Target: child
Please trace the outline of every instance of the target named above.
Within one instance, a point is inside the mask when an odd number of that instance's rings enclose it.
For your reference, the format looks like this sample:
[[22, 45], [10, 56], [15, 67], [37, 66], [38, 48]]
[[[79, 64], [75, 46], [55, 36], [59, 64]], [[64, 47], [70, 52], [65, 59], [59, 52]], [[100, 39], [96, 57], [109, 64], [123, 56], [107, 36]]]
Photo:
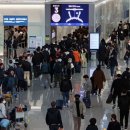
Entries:
[[96, 122], [96, 119], [95, 118], [91, 118], [89, 122], [90, 122], [90, 125], [87, 126], [86, 130], [98, 130], [98, 128], [96, 124], [95, 126]]

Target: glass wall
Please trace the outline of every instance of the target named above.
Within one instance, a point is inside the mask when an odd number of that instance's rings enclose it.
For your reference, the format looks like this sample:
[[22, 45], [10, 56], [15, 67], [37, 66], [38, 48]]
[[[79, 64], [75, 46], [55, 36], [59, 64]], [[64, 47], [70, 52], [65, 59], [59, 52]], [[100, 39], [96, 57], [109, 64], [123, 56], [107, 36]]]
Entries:
[[118, 23], [122, 20], [123, 21], [127, 19], [128, 19], [129, 2], [129, 0], [107, 0], [106, 2], [102, 1], [104, 2], [96, 3], [95, 6], [95, 30], [100, 30], [101, 38], [107, 38], [108, 36], [115, 27], [117, 27]]

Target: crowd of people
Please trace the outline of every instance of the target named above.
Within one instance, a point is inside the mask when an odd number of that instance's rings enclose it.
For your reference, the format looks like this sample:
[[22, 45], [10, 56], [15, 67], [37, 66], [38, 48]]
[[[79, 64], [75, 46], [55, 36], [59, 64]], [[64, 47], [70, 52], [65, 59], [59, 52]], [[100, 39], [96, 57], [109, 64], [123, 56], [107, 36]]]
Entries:
[[[116, 103], [116, 97], [118, 97], [118, 106], [120, 110], [120, 123], [118, 122], [115, 114], [111, 114], [111, 121], [108, 125], [107, 130], [121, 130], [121, 127], [123, 127], [127, 130], [128, 126], [128, 122], [130, 102], [130, 83], [129, 85], [130, 76], [129, 67], [123, 74], [119, 71], [117, 59], [119, 50], [124, 48], [125, 44], [123, 40], [128, 38], [129, 34], [129, 24], [120, 22], [120, 23], [116, 32], [115, 28], [110, 37], [110, 41], [108, 43], [102, 38], [98, 52], [98, 56], [99, 64], [93, 73], [91, 78], [87, 74], [83, 76], [84, 81], [82, 85], [84, 89], [85, 93], [85, 98], [81, 102], [79, 94], [73, 94], [73, 85], [71, 81], [72, 77], [75, 73], [80, 73], [82, 68], [87, 68], [87, 63], [89, 59], [90, 55], [88, 33], [88, 27], [80, 27], [73, 32], [73, 34], [68, 34], [68, 36], [64, 36], [62, 40], [58, 44], [57, 42], [49, 44], [47, 44], [41, 48], [39, 47], [32, 53], [29, 51], [25, 52], [19, 57], [15, 56], [15, 60], [10, 59], [7, 68], [4, 64], [0, 59], [0, 85], [4, 94], [10, 92], [14, 97], [14, 99], [17, 99], [17, 92], [21, 90], [26, 90], [31, 87], [32, 79], [36, 80], [35, 79], [42, 75], [43, 81], [44, 89], [50, 88], [52, 89], [58, 87], [63, 97], [63, 107], [68, 108], [72, 114], [74, 123], [74, 130], [80, 130], [81, 124], [81, 119], [85, 119], [86, 108], [91, 108], [91, 94], [101, 96], [101, 91], [103, 88], [104, 82], [106, 82], [106, 78], [101, 66], [106, 65], [109, 70], [110, 68], [111, 77], [113, 80], [111, 91], [113, 102], [113, 109], [115, 109]], [[64, 129], [61, 116], [60, 112], [57, 108], [57, 102], [52, 100], [51, 107], [47, 111], [46, 118], [46, 122], [50, 130], [55, 130]], [[96, 119], [91, 117], [90, 123], [85, 130], [98, 130], [98, 127], [96, 125]], [[127, 52], [128, 54], [129, 45], [126, 44]], [[125, 127], [123, 124], [123, 120], [125, 116]], [[125, 54], [125, 60], [128, 58]], [[128, 59], [127, 66], [129, 62], [129, 56]], [[114, 69], [117, 68], [117, 70]], [[5, 117], [0, 117], [1, 118]]]

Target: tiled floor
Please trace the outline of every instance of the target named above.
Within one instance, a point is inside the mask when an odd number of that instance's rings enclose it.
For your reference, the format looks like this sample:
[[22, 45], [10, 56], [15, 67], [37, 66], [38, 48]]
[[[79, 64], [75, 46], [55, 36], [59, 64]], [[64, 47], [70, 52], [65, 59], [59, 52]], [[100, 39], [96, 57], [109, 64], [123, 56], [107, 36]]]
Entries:
[[[41, 78], [34, 80], [33, 79], [32, 86], [28, 92], [21, 94], [21, 102], [28, 105], [30, 110], [29, 112], [29, 116], [28, 121], [29, 125], [28, 130], [48, 130], [48, 127], [45, 122], [45, 117], [47, 108], [50, 107], [50, 102], [57, 99], [62, 98], [60, 94], [59, 88], [55, 88], [51, 89], [50, 88], [44, 89], [43, 85], [42, 84], [42, 76]], [[92, 104], [92, 108], [88, 109], [87, 110], [85, 117], [85, 118], [82, 122], [81, 130], [85, 130], [86, 126], [89, 124], [89, 120], [91, 117], [95, 117], [97, 119], [97, 123], [99, 130], [104, 130], [102, 129], [107, 128], [108, 122], [110, 121], [110, 117], [111, 113], [116, 113], [118, 116], [118, 120], [119, 118], [119, 111], [116, 107], [113, 111], [112, 107], [112, 103], [111, 105], [106, 104], [105, 102], [110, 90], [111, 85], [110, 74], [108, 69], [103, 68], [103, 70], [105, 73], [107, 80], [103, 91], [101, 97], [97, 96], [91, 96]], [[94, 61], [90, 61], [92, 62], [88, 64], [88, 70], [87, 68], [83, 68], [81, 74], [75, 74], [72, 79], [73, 88], [77, 90], [75, 91], [79, 91], [82, 83], [82, 75], [87, 73], [91, 76], [90, 72], [96, 67], [96, 63]], [[61, 112], [62, 113], [62, 117], [64, 128], [64, 130], [73, 130], [73, 123], [72, 116], [68, 108], [64, 108]], [[124, 64], [121, 60], [120, 63], [123, 69], [125, 68]], [[130, 122], [129, 124], [129, 130], [130, 130]]]
[[[45, 80], [41, 77], [35, 80], [32, 80], [32, 86], [33, 87], [29, 88], [28, 92], [24, 92], [20, 93], [19, 98], [20, 96], [20, 101], [16, 103], [22, 103], [27, 105], [29, 109], [28, 118], [28, 122], [29, 126], [28, 126], [27, 130], [49, 130], [49, 129], [45, 122], [46, 111], [49, 106], [50, 108], [50, 102], [57, 99], [62, 98], [61, 94], [60, 93], [59, 88], [55, 88], [51, 89], [49, 87], [46, 89], [44, 89], [42, 81]], [[89, 120], [91, 117], [95, 117], [97, 119], [97, 123], [99, 130], [106, 130], [103, 128], [107, 128], [108, 122], [110, 121], [110, 117], [111, 113], [116, 113], [119, 120], [119, 111], [116, 107], [113, 111], [112, 106], [112, 104], [109, 105], [105, 103], [110, 90], [111, 84], [112, 82], [110, 76], [110, 71], [104, 67], [102, 68], [105, 73], [105, 74], [107, 81], [103, 90], [102, 93], [101, 97], [97, 96], [91, 96], [92, 106], [92, 108], [88, 109], [87, 110], [84, 121], [83, 119], [82, 121], [81, 130], [85, 130], [86, 126], [89, 124]], [[72, 78], [72, 84], [75, 91], [79, 92], [81, 88], [82, 84], [81, 86], [83, 80], [82, 77], [85, 74], [87, 74], [91, 76], [93, 71], [96, 67], [96, 63], [97, 64], [95, 61], [91, 61], [87, 66], [89, 67], [85, 68], [82, 68], [82, 72], [79, 74], [75, 74]], [[73, 121], [72, 116], [68, 108], [64, 108], [61, 112], [62, 113], [62, 117], [64, 128], [64, 130], [73, 130]], [[120, 56], [119, 54], [119, 64], [122, 70], [124, 70], [126, 66], [125, 65], [123, 59], [122, 61], [124, 53], [123, 55], [122, 52]], [[129, 124], [129, 130], [130, 130], [130, 122]]]

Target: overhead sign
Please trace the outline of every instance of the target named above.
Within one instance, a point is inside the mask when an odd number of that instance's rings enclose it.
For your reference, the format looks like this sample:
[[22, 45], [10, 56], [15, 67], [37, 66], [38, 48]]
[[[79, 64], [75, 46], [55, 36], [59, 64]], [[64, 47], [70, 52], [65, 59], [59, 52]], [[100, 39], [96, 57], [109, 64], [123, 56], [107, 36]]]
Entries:
[[95, 50], [99, 49], [99, 45], [100, 39], [99, 40], [100, 36], [99, 38], [99, 33], [90, 33], [90, 48], [91, 50]]
[[26, 16], [3, 16], [3, 25], [6, 26], [17, 26], [15, 25], [20, 26], [27, 26], [28, 24], [28, 17]]
[[52, 4], [51, 7], [51, 26], [88, 26], [89, 22], [89, 5], [87, 4]]

